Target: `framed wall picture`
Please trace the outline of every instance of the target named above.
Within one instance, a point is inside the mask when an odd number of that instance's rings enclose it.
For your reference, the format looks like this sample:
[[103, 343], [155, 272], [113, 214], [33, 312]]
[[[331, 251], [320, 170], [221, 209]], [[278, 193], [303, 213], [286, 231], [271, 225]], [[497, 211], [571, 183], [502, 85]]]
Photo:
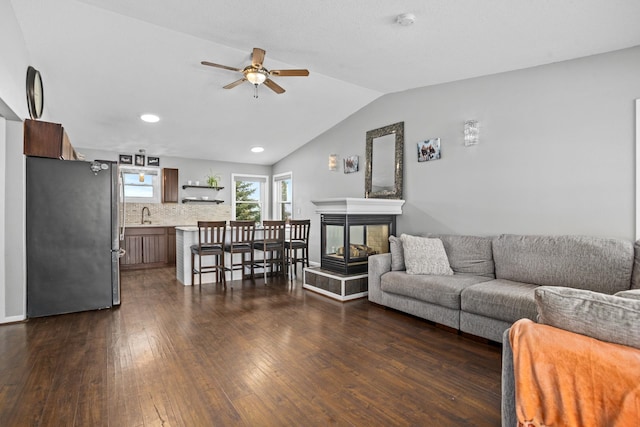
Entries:
[[440, 143], [440, 138], [427, 139], [429, 140], [419, 142], [417, 145], [418, 162], [424, 162], [432, 160], [436, 160], [441, 158]]
[[351, 173], [358, 172], [359, 168], [359, 157], [356, 155], [352, 156], [348, 156], [344, 158], [344, 173], [347, 174]]
[[119, 157], [119, 163], [122, 164], [133, 164], [133, 156], [128, 154], [120, 154]]
[[145, 155], [143, 154], [136, 154], [135, 157], [135, 165], [138, 166], [144, 166], [145, 164]]
[[154, 157], [148, 156], [147, 159], [147, 166], [152, 166], [159, 167], [160, 164], [159, 157]]

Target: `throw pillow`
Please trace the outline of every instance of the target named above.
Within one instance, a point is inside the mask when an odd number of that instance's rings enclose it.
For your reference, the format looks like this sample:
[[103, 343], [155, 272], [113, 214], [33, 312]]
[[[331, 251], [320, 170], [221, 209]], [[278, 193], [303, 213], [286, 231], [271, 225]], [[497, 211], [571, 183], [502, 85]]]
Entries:
[[640, 348], [640, 300], [638, 300], [584, 290], [571, 288], [551, 286], [542, 286], [535, 289], [535, 297], [538, 313], [538, 322], [576, 333], [584, 335], [604, 341]]
[[401, 239], [395, 236], [391, 235], [389, 238], [391, 258], [391, 270], [394, 271], [405, 270], [404, 253]]
[[433, 275], [453, 275], [442, 241], [436, 238], [428, 238], [413, 236], [402, 234], [401, 238], [404, 254], [404, 258], [407, 274], [416, 275], [422, 274]]
[[633, 299], [640, 300], [640, 289], [630, 289], [632, 290], [627, 290], [618, 292], [614, 295], [616, 296]]

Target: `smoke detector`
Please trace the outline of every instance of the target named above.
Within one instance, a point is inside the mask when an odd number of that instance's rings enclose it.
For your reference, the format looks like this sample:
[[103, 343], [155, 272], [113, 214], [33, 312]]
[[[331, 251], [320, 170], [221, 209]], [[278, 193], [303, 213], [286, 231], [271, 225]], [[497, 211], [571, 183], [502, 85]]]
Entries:
[[408, 26], [412, 25], [415, 21], [415, 15], [411, 13], [405, 13], [398, 15], [396, 18], [396, 23], [402, 26]]

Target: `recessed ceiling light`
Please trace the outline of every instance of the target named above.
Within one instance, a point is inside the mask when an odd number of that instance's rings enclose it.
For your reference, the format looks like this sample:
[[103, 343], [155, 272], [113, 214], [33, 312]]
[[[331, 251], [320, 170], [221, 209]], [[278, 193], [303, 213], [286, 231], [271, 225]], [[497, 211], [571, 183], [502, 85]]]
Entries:
[[252, 147], [251, 150], [254, 153], [259, 153], [264, 151], [264, 148], [260, 146], [254, 146], [256, 147]]
[[142, 120], [149, 123], [155, 123], [159, 121], [161, 119], [156, 115], [146, 113], [148, 114], [143, 114], [140, 116], [141, 120]]

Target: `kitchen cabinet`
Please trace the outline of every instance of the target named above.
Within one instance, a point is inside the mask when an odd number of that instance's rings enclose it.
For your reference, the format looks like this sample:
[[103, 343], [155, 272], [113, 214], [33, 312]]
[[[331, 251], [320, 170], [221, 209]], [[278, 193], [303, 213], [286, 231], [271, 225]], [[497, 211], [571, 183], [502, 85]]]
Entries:
[[178, 169], [168, 168], [162, 168], [162, 203], [178, 203]]
[[148, 268], [163, 267], [175, 264], [175, 227], [126, 227], [125, 236], [122, 246], [126, 252], [125, 256], [121, 260], [121, 269], [141, 269]]
[[60, 124], [28, 119], [24, 121], [24, 154], [28, 156], [52, 158], [67, 160], [77, 160], [77, 155], [62, 125]]
[[176, 265], [176, 231], [175, 227], [167, 227], [167, 263], [170, 265]]

